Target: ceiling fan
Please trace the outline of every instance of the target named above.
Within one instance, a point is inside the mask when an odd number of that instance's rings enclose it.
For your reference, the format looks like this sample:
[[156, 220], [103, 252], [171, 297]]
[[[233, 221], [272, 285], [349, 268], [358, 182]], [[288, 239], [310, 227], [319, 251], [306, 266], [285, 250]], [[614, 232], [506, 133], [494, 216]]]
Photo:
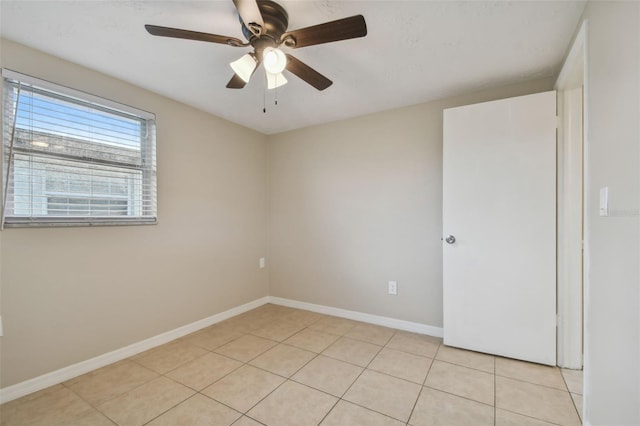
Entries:
[[238, 38], [173, 28], [145, 24], [146, 29], [151, 35], [202, 41], [223, 44], [234, 47], [252, 46], [253, 50], [230, 64], [235, 73], [226, 88], [239, 89], [244, 87], [260, 64], [264, 65], [269, 89], [278, 87], [288, 82], [282, 73], [285, 69], [319, 90], [327, 89], [333, 82], [329, 79], [288, 53], [284, 53], [279, 47], [282, 46], [293, 49], [365, 36], [368, 32], [363, 15], [358, 15], [287, 32], [288, 15], [283, 7], [271, 0], [233, 0], [239, 15], [243, 34], [249, 42], [244, 42]]

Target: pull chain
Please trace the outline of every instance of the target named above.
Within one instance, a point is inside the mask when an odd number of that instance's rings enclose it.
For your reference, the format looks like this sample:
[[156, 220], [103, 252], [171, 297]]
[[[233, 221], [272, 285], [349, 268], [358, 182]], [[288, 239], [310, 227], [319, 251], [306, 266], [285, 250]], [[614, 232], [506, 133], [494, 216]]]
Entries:
[[[263, 113], [267, 113], [266, 105], [266, 101], [268, 89], [268, 82], [267, 77], [265, 72], [265, 84], [263, 94]], [[274, 105], [278, 106], [278, 91], [277, 82], [278, 76], [275, 77], [276, 81], [276, 86], [274, 89]]]
[[267, 111], [266, 108], [267, 86], [268, 86], [267, 76], [265, 72], [263, 82], [264, 82], [263, 97], [263, 113], [265, 113], [265, 115]]

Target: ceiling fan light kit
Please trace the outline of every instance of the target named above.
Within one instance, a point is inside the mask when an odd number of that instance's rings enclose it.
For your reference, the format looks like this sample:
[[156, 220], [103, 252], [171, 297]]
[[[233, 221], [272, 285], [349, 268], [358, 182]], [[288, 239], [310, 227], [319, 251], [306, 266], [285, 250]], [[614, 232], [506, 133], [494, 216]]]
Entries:
[[277, 48], [270, 47], [266, 47], [263, 52], [263, 58], [265, 70], [269, 73], [274, 74], [278, 74], [284, 71], [287, 62], [285, 54], [281, 50]]
[[287, 84], [283, 71], [292, 73], [318, 90], [323, 90], [332, 85], [332, 81], [291, 55], [282, 51], [280, 46], [292, 49], [367, 36], [366, 23], [363, 16], [359, 15], [287, 32], [288, 22], [288, 15], [283, 7], [271, 0], [233, 0], [239, 15], [243, 34], [249, 42], [245, 43], [238, 38], [145, 24], [146, 29], [151, 35], [194, 40], [223, 44], [233, 47], [242, 47], [251, 46], [253, 51], [230, 63], [234, 73], [226, 88], [239, 89], [244, 87], [260, 64], [264, 65], [268, 90]]
[[248, 53], [237, 60], [229, 64], [237, 76], [241, 78], [245, 83], [248, 83], [257, 66], [257, 62], [255, 58], [252, 54]]
[[279, 87], [284, 85], [288, 82], [284, 75], [282, 73], [274, 74], [268, 72], [266, 73], [267, 81], [267, 89], [271, 90]]

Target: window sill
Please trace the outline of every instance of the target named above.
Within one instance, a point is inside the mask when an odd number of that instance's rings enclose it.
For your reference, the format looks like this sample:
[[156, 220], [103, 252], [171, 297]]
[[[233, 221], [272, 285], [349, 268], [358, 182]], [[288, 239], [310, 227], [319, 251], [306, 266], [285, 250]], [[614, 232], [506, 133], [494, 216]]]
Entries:
[[4, 228], [22, 228], [45, 227], [84, 227], [107, 226], [125, 226], [148, 225], [157, 225], [157, 218], [153, 217], [145, 218], [136, 217], [119, 219], [109, 218], [53, 218], [41, 217], [19, 218], [13, 217], [5, 219]]

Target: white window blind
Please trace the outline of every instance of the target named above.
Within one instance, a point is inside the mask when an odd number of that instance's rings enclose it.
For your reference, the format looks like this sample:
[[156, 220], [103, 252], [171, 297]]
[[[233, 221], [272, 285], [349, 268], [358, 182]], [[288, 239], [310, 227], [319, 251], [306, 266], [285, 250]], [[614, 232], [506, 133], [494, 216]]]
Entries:
[[39, 226], [114, 225], [155, 223], [157, 214], [155, 132], [155, 120], [152, 114], [91, 95], [7, 70], [3, 70], [3, 173], [2, 226]]

